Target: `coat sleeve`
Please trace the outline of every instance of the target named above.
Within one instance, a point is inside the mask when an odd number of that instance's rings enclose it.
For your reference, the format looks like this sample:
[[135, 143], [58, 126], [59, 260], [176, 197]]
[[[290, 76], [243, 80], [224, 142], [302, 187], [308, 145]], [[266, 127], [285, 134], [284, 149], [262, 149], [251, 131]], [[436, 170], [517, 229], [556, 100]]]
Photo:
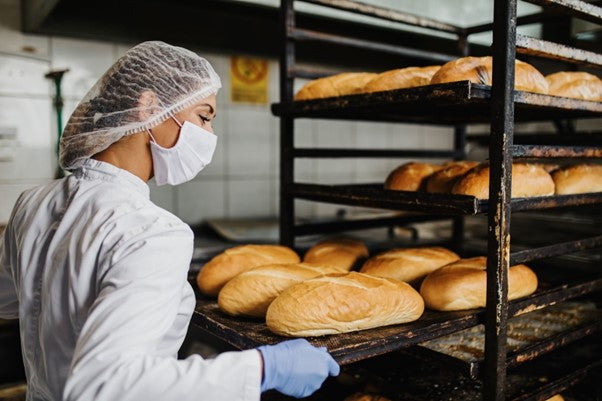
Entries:
[[119, 400], [260, 400], [261, 356], [257, 350], [224, 353], [211, 360], [205, 360], [197, 354], [183, 360], [159, 355], [157, 349], [175, 320], [182, 297], [183, 286], [189, 286], [186, 278], [192, 251], [192, 235], [188, 226], [147, 229], [117, 247], [110, 257], [109, 268], [99, 272], [99, 292], [79, 335], [64, 391], [64, 400], [78, 400], [93, 399], [98, 401]]
[[12, 275], [11, 265], [9, 252], [11, 247], [9, 235], [8, 236], [9, 225], [3, 233], [0, 233], [0, 318], [5, 319], [14, 319], [18, 318], [18, 307], [19, 307], [15, 284]]

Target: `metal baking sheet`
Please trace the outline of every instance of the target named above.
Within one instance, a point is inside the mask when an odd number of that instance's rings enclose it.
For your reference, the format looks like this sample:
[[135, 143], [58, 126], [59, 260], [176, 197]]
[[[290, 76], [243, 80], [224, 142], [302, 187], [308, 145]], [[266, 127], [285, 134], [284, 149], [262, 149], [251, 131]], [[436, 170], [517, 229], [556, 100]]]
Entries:
[[[415, 191], [396, 191], [383, 189], [382, 183], [375, 184], [330, 185], [316, 184], [296, 183], [291, 186], [291, 192], [296, 198], [330, 203], [395, 210], [405, 210], [453, 215], [471, 215], [488, 212], [488, 200], [477, 199], [473, 196], [463, 195], [430, 193]], [[512, 198], [511, 206], [513, 211], [547, 209], [561, 207], [597, 204], [602, 203], [602, 192], [596, 193], [525, 198]]]
[[[447, 125], [463, 123], [490, 123], [491, 87], [466, 81], [429, 85], [412, 88], [300, 101], [290, 103], [277, 103], [272, 105], [273, 115], [281, 116], [378, 121], [388, 121], [411, 122]], [[515, 119], [518, 122], [550, 120], [572, 118], [593, 118], [602, 116], [602, 102], [587, 101], [520, 91], [514, 91], [515, 107]]]
[[[507, 362], [509, 367], [526, 362], [552, 350], [584, 337], [591, 335], [602, 329], [602, 311], [596, 308], [596, 304], [589, 302], [564, 302], [544, 309], [514, 317], [508, 321], [507, 348], [508, 353]], [[413, 351], [462, 369], [473, 379], [478, 378], [483, 361], [484, 353], [484, 325], [479, 325], [452, 334], [422, 343]]]
[[[482, 322], [483, 309], [458, 312], [439, 312], [427, 310], [421, 318], [411, 323], [342, 334], [307, 338], [310, 342], [317, 346], [326, 346], [336, 360], [341, 364], [347, 364], [390, 352], [397, 349], [405, 348], [475, 326]], [[287, 338], [271, 333], [263, 321], [229, 316], [220, 311], [215, 300], [199, 296], [192, 319], [192, 323], [228, 343], [238, 349], [249, 349], [265, 344], [273, 344], [284, 340]], [[597, 279], [575, 284], [554, 287], [544, 282], [540, 282], [540, 289], [535, 294], [509, 303], [509, 315], [513, 316], [532, 311], [601, 289], [602, 279]]]
[[[387, 354], [347, 366], [342, 371], [338, 385], [327, 387], [324, 391], [333, 390], [330, 394], [322, 395], [318, 393], [307, 400], [314, 401], [338, 400], [349, 394], [360, 391], [384, 396], [393, 401], [418, 401], [447, 400], [482, 401], [483, 381], [469, 379], [457, 369], [447, 369], [427, 358], [423, 358], [419, 355], [409, 355], [404, 352]], [[553, 351], [535, 360], [508, 371], [506, 383], [507, 400], [520, 401], [538, 401], [545, 400], [558, 393], [569, 395], [565, 391], [589, 376], [591, 383], [599, 377], [602, 347], [602, 342], [591, 337], [571, 344], [565, 348]], [[594, 400], [595, 398], [565, 398], [569, 400]], [[596, 391], [592, 387], [591, 396]]]
[[[306, 338], [314, 345], [327, 347], [329, 351], [340, 364], [347, 364], [389, 352], [396, 349], [413, 345], [434, 338], [476, 325], [478, 321], [479, 312], [473, 311], [446, 313], [431, 311], [426, 311], [418, 321], [407, 324], [383, 327], [344, 334]], [[220, 311], [215, 300], [205, 298], [197, 299], [197, 304], [192, 319], [192, 323], [225, 341], [236, 348], [243, 349], [255, 348], [260, 345], [278, 343], [288, 338], [271, 333], [263, 321], [229, 316]]]

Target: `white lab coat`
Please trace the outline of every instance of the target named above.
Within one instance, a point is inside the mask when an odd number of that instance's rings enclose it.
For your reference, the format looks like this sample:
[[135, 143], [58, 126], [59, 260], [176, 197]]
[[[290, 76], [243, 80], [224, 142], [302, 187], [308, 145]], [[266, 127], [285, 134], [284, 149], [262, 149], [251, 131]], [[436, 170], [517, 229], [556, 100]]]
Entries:
[[27, 400], [125, 401], [130, 400], [256, 400], [260, 398], [261, 364], [257, 350], [225, 353], [210, 361], [196, 355], [177, 361], [176, 354], [183, 341], [196, 302], [187, 278], [193, 247], [193, 235], [189, 227], [176, 217], [150, 202], [148, 186], [137, 177], [108, 163], [90, 160], [70, 176], [23, 193], [16, 204], [0, 244], [0, 318], [19, 318], [23, 355], [28, 383]]

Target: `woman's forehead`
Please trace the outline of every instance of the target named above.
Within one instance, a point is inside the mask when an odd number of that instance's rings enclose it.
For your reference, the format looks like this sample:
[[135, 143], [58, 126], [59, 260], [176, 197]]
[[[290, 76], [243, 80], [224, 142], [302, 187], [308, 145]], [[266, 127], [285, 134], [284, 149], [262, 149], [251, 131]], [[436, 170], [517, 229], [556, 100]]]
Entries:
[[216, 101], [216, 94], [213, 94], [209, 96], [200, 100], [199, 102], [202, 103], [207, 103], [213, 105], [215, 105]]
[[205, 107], [210, 108], [212, 112], [216, 112], [216, 96], [217, 95], [213, 94], [196, 102], [192, 107], [192, 108]]

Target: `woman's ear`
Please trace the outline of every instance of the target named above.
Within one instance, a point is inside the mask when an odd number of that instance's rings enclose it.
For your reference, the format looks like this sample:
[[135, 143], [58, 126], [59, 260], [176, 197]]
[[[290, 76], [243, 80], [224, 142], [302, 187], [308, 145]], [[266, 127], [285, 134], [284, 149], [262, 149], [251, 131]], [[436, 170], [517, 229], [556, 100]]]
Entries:
[[147, 90], [142, 92], [138, 100], [139, 118], [140, 121], [145, 121], [158, 111], [158, 99], [155, 93], [151, 90]]

